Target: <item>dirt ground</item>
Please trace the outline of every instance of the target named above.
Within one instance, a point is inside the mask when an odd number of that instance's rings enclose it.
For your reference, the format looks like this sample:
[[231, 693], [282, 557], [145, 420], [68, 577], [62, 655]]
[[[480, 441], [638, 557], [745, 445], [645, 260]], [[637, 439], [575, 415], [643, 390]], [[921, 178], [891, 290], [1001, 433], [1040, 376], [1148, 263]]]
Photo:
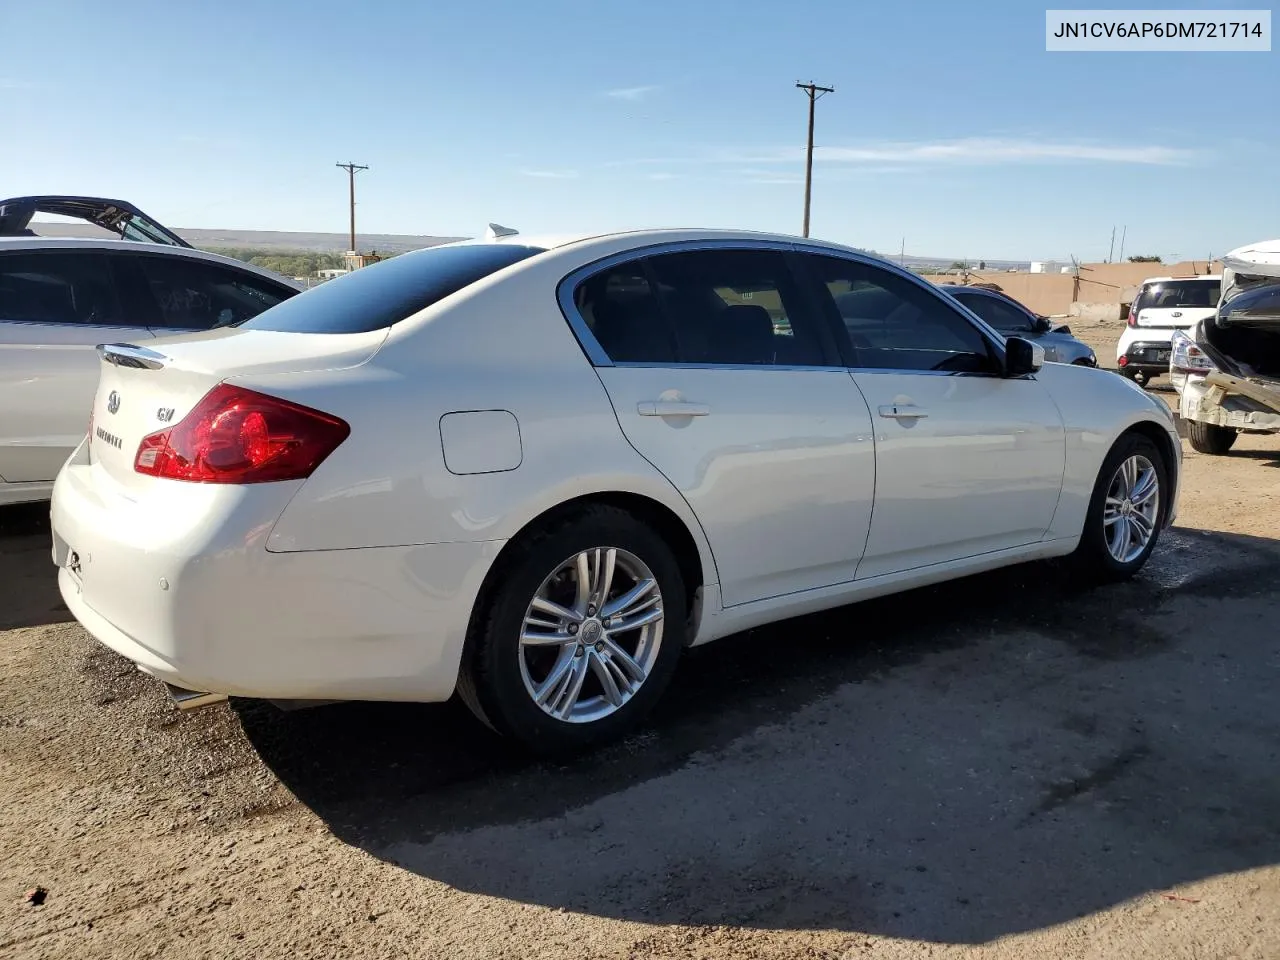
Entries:
[[[1245, 437], [1226, 459], [1187, 454], [1180, 520], [1136, 582], [1087, 592], [1067, 585], [1056, 565], [1032, 565], [782, 624], [691, 651], [650, 727], [626, 743], [563, 767], [530, 763], [510, 754], [457, 706], [351, 704], [289, 713], [248, 701], [177, 715], [154, 683], [89, 639], [58, 601], [43, 509], [0, 510], [0, 957], [32, 958], [727, 957], [1278, 958], [1280, 950], [1280, 441]], [[24, 890], [45, 888], [43, 905], [24, 903]]]

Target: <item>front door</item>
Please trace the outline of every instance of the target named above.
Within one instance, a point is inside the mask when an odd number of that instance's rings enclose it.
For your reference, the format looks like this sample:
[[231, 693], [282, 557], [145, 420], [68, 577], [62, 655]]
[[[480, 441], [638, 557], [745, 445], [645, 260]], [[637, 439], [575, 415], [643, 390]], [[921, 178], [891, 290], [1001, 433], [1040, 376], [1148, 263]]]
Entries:
[[803, 298], [781, 249], [730, 247], [663, 253], [605, 268], [578, 285], [575, 306], [610, 362], [596, 366], [626, 436], [637, 451], [658, 468], [683, 495], [702, 524], [714, 555], [723, 602], [729, 606], [853, 580], [870, 524], [875, 471], [871, 420], [866, 404], [835, 353], [833, 339]]
[[858, 579], [886, 575], [1041, 541], [1056, 510], [1065, 464], [1065, 433], [1061, 417], [1047, 390], [1032, 377], [1008, 379], [1000, 375], [999, 347], [980, 328], [922, 282], [871, 263], [826, 256], [804, 257], [849, 339], [851, 376], [865, 397], [875, 426], [877, 472], [874, 514]]

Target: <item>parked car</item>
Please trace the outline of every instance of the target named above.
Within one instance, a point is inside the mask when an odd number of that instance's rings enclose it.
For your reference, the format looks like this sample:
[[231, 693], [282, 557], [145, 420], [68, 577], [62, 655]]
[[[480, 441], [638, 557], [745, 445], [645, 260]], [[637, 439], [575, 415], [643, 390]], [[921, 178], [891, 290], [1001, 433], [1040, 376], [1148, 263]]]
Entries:
[[1130, 308], [1126, 324], [1117, 345], [1117, 364], [1121, 374], [1144, 386], [1155, 376], [1168, 372], [1174, 331], [1187, 331], [1204, 319], [1214, 314], [1220, 294], [1222, 276], [1211, 274], [1197, 277], [1155, 277], [1144, 281]]
[[[246, 319], [298, 293], [298, 284], [250, 264], [195, 250], [170, 231], [123, 201], [83, 197], [29, 197], [0, 201], [0, 505], [48, 499], [58, 469], [85, 436], [99, 374], [96, 344], [121, 340], [143, 343], [167, 333], [207, 329]], [[74, 216], [123, 238], [39, 237], [32, 228], [32, 217], [38, 213]]]
[[1170, 378], [1179, 396], [1178, 415], [1185, 423], [1188, 440], [1197, 452], [1219, 455], [1229, 452], [1240, 433], [1280, 433], [1280, 239], [1238, 248], [1223, 257], [1222, 294], [1216, 309], [1185, 332], [1173, 333]]
[[1023, 337], [1039, 344], [1045, 350], [1045, 360], [1093, 367], [1097, 366], [1096, 355], [1091, 347], [1071, 335], [1070, 328], [1065, 324], [1056, 324], [1047, 317], [1035, 313], [1014, 298], [1002, 292], [982, 287], [962, 285], [939, 285], [943, 290], [1003, 335]]
[[59, 474], [52, 503], [53, 552], [64, 602], [92, 635], [168, 684], [176, 699], [197, 705], [226, 694], [275, 700], [446, 700], [456, 689], [481, 719], [534, 750], [558, 753], [615, 738], [647, 714], [668, 683], [684, 648], [799, 614], [1032, 559], [1070, 555], [1094, 577], [1126, 578], [1142, 567], [1175, 511], [1181, 453], [1170, 410], [1120, 378], [1075, 365], [1045, 364], [1038, 344], [998, 333], [926, 282], [887, 262], [834, 244], [754, 233], [685, 230], [623, 233], [569, 241], [512, 236], [414, 251], [331, 281], [234, 326], [200, 335], [105, 345], [91, 432]]

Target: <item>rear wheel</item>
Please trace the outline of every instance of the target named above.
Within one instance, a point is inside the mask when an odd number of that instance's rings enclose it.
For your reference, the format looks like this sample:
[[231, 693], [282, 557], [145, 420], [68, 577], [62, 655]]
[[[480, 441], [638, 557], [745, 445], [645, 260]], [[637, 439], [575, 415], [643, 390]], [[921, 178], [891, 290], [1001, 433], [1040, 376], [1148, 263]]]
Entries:
[[1117, 442], [1105, 460], [1097, 478], [1080, 543], [1073, 557], [1080, 572], [1092, 580], [1112, 581], [1130, 578], [1145, 565], [1157, 542], [1165, 515], [1169, 488], [1168, 469], [1164, 456], [1153, 441], [1138, 434], [1126, 434]]
[[1232, 447], [1236, 441], [1238, 433], [1235, 429], [1188, 419], [1187, 424], [1187, 434], [1191, 447], [1198, 452], [1211, 455], [1225, 455]]
[[686, 626], [686, 592], [674, 554], [658, 534], [624, 511], [606, 505], [579, 508], [515, 544], [473, 619], [459, 685], [460, 696], [484, 722], [535, 752], [551, 756], [586, 749], [620, 737], [648, 714], [669, 682], [684, 645]]

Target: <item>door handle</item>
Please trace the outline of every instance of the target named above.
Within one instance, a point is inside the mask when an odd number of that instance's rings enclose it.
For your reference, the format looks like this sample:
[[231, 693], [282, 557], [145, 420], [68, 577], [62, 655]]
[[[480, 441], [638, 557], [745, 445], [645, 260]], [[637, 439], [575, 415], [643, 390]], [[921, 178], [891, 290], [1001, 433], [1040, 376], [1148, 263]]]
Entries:
[[901, 404], [881, 405], [877, 411], [881, 417], [903, 420], [915, 420], [925, 418], [929, 415], [924, 409], [913, 405]]
[[640, 416], [661, 417], [695, 417], [706, 416], [710, 414], [710, 407], [705, 404], [684, 401], [664, 400], [639, 402], [637, 406], [637, 411]]

